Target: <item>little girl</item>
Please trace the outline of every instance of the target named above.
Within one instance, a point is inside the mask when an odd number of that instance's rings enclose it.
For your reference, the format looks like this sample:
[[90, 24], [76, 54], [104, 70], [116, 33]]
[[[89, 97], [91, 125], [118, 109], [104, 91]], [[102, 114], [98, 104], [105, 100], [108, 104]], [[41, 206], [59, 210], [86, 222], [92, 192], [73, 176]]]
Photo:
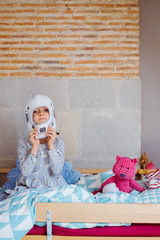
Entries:
[[26, 109], [26, 118], [28, 129], [30, 133], [29, 137], [26, 137], [20, 140], [18, 148], [18, 155], [20, 167], [21, 174], [17, 181], [17, 190], [22, 187], [35, 188], [52, 188], [56, 186], [61, 186], [67, 184], [63, 177], [61, 173], [64, 165], [64, 144], [62, 140], [58, 135], [56, 131], [56, 126], [55, 111], [54, 106], [50, 98], [46, 96], [42, 95], [35, 95], [27, 102]]

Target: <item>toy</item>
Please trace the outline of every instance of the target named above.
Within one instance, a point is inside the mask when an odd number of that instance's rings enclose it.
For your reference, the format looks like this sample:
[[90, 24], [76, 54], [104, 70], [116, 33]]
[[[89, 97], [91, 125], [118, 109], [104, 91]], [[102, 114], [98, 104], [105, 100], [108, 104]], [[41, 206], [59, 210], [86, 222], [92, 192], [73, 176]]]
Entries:
[[97, 192], [103, 192], [103, 193], [111, 191], [113, 192], [122, 191], [128, 193], [129, 193], [134, 189], [141, 192], [144, 191], [144, 188], [136, 182], [133, 178], [135, 176], [136, 170], [136, 164], [138, 160], [135, 158], [136, 159], [131, 159], [127, 157], [116, 156], [116, 162], [113, 167], [113, 172], [115, 175], [108, 179], [102, 184], [100, 189], [98, 191], [94, 192], [94, 194]]
[[148, 182], [148, 187], [152, 189], [156, 188], [160, 188], [160, 169], [155, 170], [157, 171], [151, 171], [148, 176], [149, 181]]
[[[35, 126], [37, 128], [38, 136], [35, 138], [39, 139], [47, 137], [46, 136], [45, 134], [47, 130], [48, 126], [50, 126], [54, 128], [56, 131], [56, 126], [55, 111], [53, 103], [49, 97], [48, 96], [40, 95], [34, 95], [28, 100], [25, 111], [27, 126], [30, 133]], [[38, 107], [47, 107], [49, 111], [49, 120], [43, 123], [39, 124], [35, 124], [33, 120], [33, 113], [36, 108], [40, 108]]]
[[137, 172], [141, 177], [141, 179], [143, 175], [147, 175], [152, 171], [150, 170], [154, 170], [156, 169], [154, 165], [151, 160], [148, 160], [148, 158], [145, 152], [142, 154], [141, 155], [139, 162], [140, 168]]
[[145, 152], [142, 154], [141, 155], [141, 159], [140, 157], [139, 164], [141, 169], [156, 169], [154, 165], [151, 160], [148, 160], [148, 158]]

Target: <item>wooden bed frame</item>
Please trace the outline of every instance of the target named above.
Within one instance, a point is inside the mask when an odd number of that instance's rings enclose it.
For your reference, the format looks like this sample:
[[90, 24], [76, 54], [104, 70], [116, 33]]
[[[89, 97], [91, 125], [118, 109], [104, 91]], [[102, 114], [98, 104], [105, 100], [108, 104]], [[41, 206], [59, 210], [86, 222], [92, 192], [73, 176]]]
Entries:
[[[160, 204], [113, 204], [109, 203], [105, 204], [101, 203], [36, 203], [36, 222], [46, 222], [47, 215], [47, 211], [50, 210], [51, 212], [51, 222], [90, 222], [95, 223], [99, 222], [104, 223], [108, 222], [113, 223], [125, 222], [126, 223], [156, 223], [160, 224]], [[68, 236], [53, 236], [49, 239], [56, 240], [160, 240], [160, 237], [110, 237], [112, 236], [100, 237]], [[47, 236], [33, 235], [27, 235], [21, 239], [24, 240], [47, 240]], [[82, 169], [78, 169], [83, 173], [88, 173], [97, 174], [108, 169], [88, 169], [90, 170]]]

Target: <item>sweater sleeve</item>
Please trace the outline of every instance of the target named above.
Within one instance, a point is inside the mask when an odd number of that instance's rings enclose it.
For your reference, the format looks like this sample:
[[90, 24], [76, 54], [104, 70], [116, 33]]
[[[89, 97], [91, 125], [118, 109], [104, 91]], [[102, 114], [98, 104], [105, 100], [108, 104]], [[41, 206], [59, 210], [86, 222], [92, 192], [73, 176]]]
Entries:
[[21, 174], [25, 177], [29, 177], [30, 176], [37, 161], [36, 157], [30, 153], [30, 145], [26, 138], [19, 140], [18, 151], [18, 155], [20, 167]]
[[55, 143], [55, 148], [52, 150], [48, 151], [49, 158], [51, 171], [52, 171], [53, 175], [59, 175], [62, 171], [64, 164], [64, 143], [62, 139], [60, 138], [58, 138], [57, 141], [56, 145]]

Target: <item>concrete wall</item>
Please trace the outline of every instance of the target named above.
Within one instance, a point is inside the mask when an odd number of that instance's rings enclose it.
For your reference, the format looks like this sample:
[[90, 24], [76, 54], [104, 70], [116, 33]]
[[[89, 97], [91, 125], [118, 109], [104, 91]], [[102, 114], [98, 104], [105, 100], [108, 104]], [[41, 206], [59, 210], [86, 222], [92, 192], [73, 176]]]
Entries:
[[[112, 167], [117, 154], [130, 157], [140, 157], [141, 125], [141, 82], [139, 76], [139, 9], [137, 0], [100, 0], [86, 1], [82, 5], [75, 0], [69, 1], [38, 1], [14, 1], [7, 0], [1, 3], [1, 35], [0, 42], [1, 46], [0, 65], [0, 108], [1, 112], [0, 123], [0, 160], [11, 159], [15, 160], [17, 156], [16, 150], [19, 138], [27, 134], [24, 115], [24, 107], [29, 96], [34, 93], [47, 94], [55, 104], [58, 129], [65, 143], [66, 153], [66, 159], [73, 163], [74, 167], [80, 168], [84, 167], [93, 168], [107, 168]], [[81, 40], [78, 43], [75, 38]], [[61, 32], [63, 27], [65, 33]]]
[[0, 152], [1, 162], [5, 159], [16, 159], [16, 151], [19, 138], [27, 133], [25, 122], [24, 108], [29, 95], [35, 93], [46, 94], [51, 97], [55, 104], [57, 119], [57, 126], [65, 143], [66, 151], [66, 159], [72, 162], [75, 167], [111, 167], [117, 154], [125, 156], [136, 157], [140, 155], [140, 134], [141, 128], [140, 124], [141, 118], [141, 107], [140, 103], [141, 91], [141, 84], [140, 80], [130, 80], [88, 79], [73, 79], [69, 80], [43, 79], [15, 79], [1, 79], [0, 84], [1, 88], [0, 97], [1, 106], [0, 129], [1, 142], [0, 143]]

